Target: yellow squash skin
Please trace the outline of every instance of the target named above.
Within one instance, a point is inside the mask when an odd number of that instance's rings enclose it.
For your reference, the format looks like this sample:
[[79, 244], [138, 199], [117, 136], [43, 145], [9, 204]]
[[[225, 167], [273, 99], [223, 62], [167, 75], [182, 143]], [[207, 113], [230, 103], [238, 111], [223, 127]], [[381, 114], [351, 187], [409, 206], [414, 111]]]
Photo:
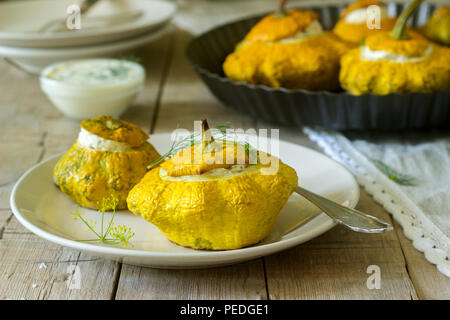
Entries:
[[279, 16], [272, 14], [265, 17], [255, 25], [238, 45], [233, 53], [229, 54], [223, 64], [223, 69], [226, 76], [235, 81], [258, 85], [265, 85], [273, 88], [304, 89], [316, 91], [323, 90], [335, 90], [339, 88], [338, 74], [339, 70], [339, 60], [342, 55], [355, 45], [342, 40], [329, 31], [318, 36], [295, 40], [297, 33], [302, 32], [313, 22], [318, 19], [318, 15], [315, 11], [299, 10], [288, 10], [286, 16]]
[[392, 38], [388, 32], [380, 33], [367, 38], [365, 42], [365, 46], [369, 47], [370, 49], [375, 51], [380, 50], [388, 51], [394, 53], [403, 55], [414, 58], [423, 56], [425, 52], [430, 45], [430, 42], [426, 40], [423, 36], [418, 33], [413, 31], [408, 32], [410, 39], [406, 40], [397, 40]]
[[223, 69], [227, 77], [240, 82], [244, 82], [256, 85], [266, 85], [273, 88], [304, 89], [316, 91], [323, 90], [333, 91], [339, 89], [339, 61], [341, 56], [355, 45], [341, 40], [331, 32], [324, 32], [322, 35], [301, 40], [283, 43], [279, 42], [273, 43], [258, 42], [245, 45], [227, 57], [223, 65]]
[[278, 17], [274, 14], [271, 14], [265, 17], [252, 28], [246, 36], [244, 40], [247, 42], [271, 42], [280, 40], [284, 38], [295, 36], [295, 34], [309, 26], [313, 21], [318, 19], [319, 15], [315, 11], [301, 10], [288, 10], [286, 16]]
[[344, 18], [351, 12], [355, 10], [368, 7], [372, 5], [385, 6], [383, 2], [376, 0], [361, 0], [363, 1], [358, 1], [348, 6], [342, 13], [339, 21], [338, 21], [333, 29], [333, 32], [342, 39], [351, 42], [359, 44], [367, 37], [371, 35], [375, 34], [381, 31], [390, 31], [394, 26], [396, 22], [396, 18], [387, 18], [381, 19], [380, 24], [380, 29], [369, 29], [366, 23], [357, 24], [355, 23], [347, 23]]
[[[195, 145], [190, 148], [185, 149], [163, 163], [161, 165], [162, 168], [167, 171], [169, 176], [176, 177], [188, 175], [199, 175], [216, 168], [229, 168], [235, 164], [242, 164], [249, 163], [249, 159], [248, 155], [241, 146], [233, 144], [227, 144], [222, 141], [217, 141], [213, 143], [220, 148], [217, 148], [217, 154], [215, 152], [202, 152], [201, 145]], [[234, 160], [232, 163], [227, 163], [227, 154], [231, 155]], [[194, 162], [197, 151], [201, 159], [198, 164]], [[186, 153], [191, 161], [191, 164], [186, 164]]]
[[356, 24], [348, 23], [343, 20], [338, 21], [333, 29], [333, 32], [342, 39], [351, 42], [358, 44], [362, 43], [366, 37], [377, 33], [381, 31], [388, 31], [392, 30], [397, 20], [393, 18], [386, 18], [380, 20], [380, 29], [369, 29], [365, 23], [361, 24]]
[[[59, 159], [54, 169], [54, 180], [61, 190], [65, 193], [74, 201], [84, 207], [95, 209], [100, 209], [97, 204], [101, 202], [103, 198], [113, 196], [120, 201], [116, 209], [126, 209], [126, 200], [129, 190], [147, 173], [146, 166], [160, 156], [152, 145], [146, 142], [139, 148], [130, 151], [118, 152], [89, 150], [80, 147], [77, 142]], [[106, 208], [110, 210], [113, 208]]]
[[271, 175], [262, 175], [258, 169], [235, 176], [204, 181], [169, 181], [161, 179], [159, 171], [163, 169], [158, 167], [148, 172], [140, 182], [130, 191], [127, 201], [129, 210], [157, 226], [168, 239], [180, 245], [197, 249], [220, 250], [236, 249], [254, 244], [260, 241], [270, 233], [278, 214], [296, 187], [298, 180], [295, 170], [280, 162], [278, 173]]
[[108, 116], [99, 116], [88, 120], [83, 120], [80, 126], [91, 133], [108, 140], [127, 143], [132, 147], [139, 147], [150, 137], [135, 124]]
[[[433, 44], [433, 51], [427, 56], [419, 61], [411, 62], [392, 62], [384, 60], [372, 61], [362, 60], [360, 56], [360, 48], [354, 49], [350, 51], [342, 57], [341, 62], [340, 80], [342, 88], [353, 94], [358, 95], [369, 93], [384, 95], [392, 93], [402, 93], [444, 91], [450, 91], [450, 49]], [[415, 57], [420, 56], [431, 43], [411, 33], [411, 40], [398, 40], [390, 39], [387, 33], [382, 34], [380, 33], [367, 39], [366, 44], [373, 50], [383, 50]]]
[[427, 23], [422, 30], [425, 36], [431, 40], [445, 45], [450, 46], [450, 7], [443, 7], [435, 11]]

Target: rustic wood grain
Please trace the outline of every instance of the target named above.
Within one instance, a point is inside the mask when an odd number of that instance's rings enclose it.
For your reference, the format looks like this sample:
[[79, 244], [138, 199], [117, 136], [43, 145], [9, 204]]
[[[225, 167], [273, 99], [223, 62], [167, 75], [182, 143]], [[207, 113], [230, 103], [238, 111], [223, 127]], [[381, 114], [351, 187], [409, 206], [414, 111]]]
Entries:
[[[44, 131], [39, 122], [34, 119], [35, 110], [39, 107], [39, 102], [32, 97], [41, 95], [37, 86], [35, 85], [36, 79], [27, 75], [20, 71], [9, 66], [2, 62], [0, 66], [0, 165], [0, 209], [8, 209], [10, 193], [15, 182], [21, 175], [25, 171], [33, 165], [37, 163], [42, 155], [43, 149], [42, 145], [43, 141]], [[27, 91], [27, 95], [22, 94]]]
[[416, 290], [418, 298], [428, 300], [433, 299], [446, 300], [450, 300], [450, 279], [436, 270], [436, 266], [427, 261], [423, 253], [414, 248], [411, 241], [405, 237], [401, 226], [396, 222], [394, 222], [395, 230], [400, 241], [400, 243], [406, 262], [407, 270]]
[[4, 230], [8, 221], [12, 218], [12, 214], [11, 211], [7, 210], [0, 210], [0, 239], [2, 238]]
[[[59, 246], [42, 239], [31, 233], [18, 223], [16, 219], [12, 218], [5, 227], [0, 242], [0, 299], [98, 299], [110, 299], [113, 291], [118, 273], [118, 263], [86, 256], [78, 251]], [[80, 280], [80, 288], [69, 288], [67, 281], [70, 277], [69, 266], [75, 266], [79, 268]]]
[[[0, 299], [203, 299], [418, 299], [449, 299], [450, 282], [412, 246], [396, 223], [394, 232], [378, 235], [362, 235], [337, 227], [308, 243], [275, 255], [234, 266], [200, 270], [159, 270], [126, 265], [85, 255], [79, 252], [52, 244], [28, 232], [11, 215], [9, 208], [9, 194], [17, 178], [30, 167], [43, 159], [66, 150], [74, 141], [78, 132], [79, 123], [64, 117], [53, 107], [40, 90], [37, 77], [28, 75], [0, 61], [0, 164]], [[149, 132], [170, 132], [178, 125], [192, 131], [194, 121], [205, 115], [213, 126], [228, 121], [235, 127], [276, 128], [280, 126], [255, 120], [225, 107], [213, 97], [185, 61], [184, 49], [191, 36], [181, 31], [176, 31], [175, 35], [161, 40], [137, 52], [146, 66], [148, 78], [145, 88], [134, 105], [122, 116], [126, 120], [135, 122]], [[296, 128], [282, 127], [280, 133], [282, 139], [317, 149], [319, 148]], [[363, 191], [358, 208], [390, 221], [389, 214]], [[381, 267], [381, 290], [370, 290], [366, 288], [367, 267], [373, 264]], [[67, 268], [70, 264], [79, 266], [82, 276], [81, 288], [69, 290], [67, 286]], [[43, 261], [48, 268], [38, 268]]]
[[139, 267], [127, 265], [123, 265], [115, 299], [266, 299], [266, 291], [264, 277], [264, 273], [261, 258], [253, 261], [226, 267], [207, 269], [179, 270], [163, 270]]
[[212, 127], [229, 121], [233, 127], [255, 127], [255, 120], [229, 109], [224, 106], [213, 96], [188, 64], [185, 58], [185, 50], [187, 43], [192, 39], [192, 35], [178, 29], [174, 42], [174, 48], [173, 57], [168, 74], [167, 81], [164, 86], [157, 118], [153, 132], [157, 133], [162, 132], [170, 132], [177, 128], [177, 124], [182, 128], [193, 131], [194, 120], [200, 120], [202, 116], [206, 116]]
[[[395, 232], [390, 232], [382, 234], [361, 234], [348, 230], [341, 226], [337, 226], [325, 234], [302, 245], [290, 250], [264, 258], [266, 267], [269, 294], [271, 299], [418, 299], [408, 274], [400, 245]], [[361, 191], [361, 200], [357, 208], [390, 222], [390, 217], [381, 206], [372, 203], [370, 197], [366, 192]], [[381, 288], [369, 290], [366, 284], [367, 278], [371, 275], [366, 273], [367, 269], [371, 265], [376, 265], [380, 267], [381, 273]]]

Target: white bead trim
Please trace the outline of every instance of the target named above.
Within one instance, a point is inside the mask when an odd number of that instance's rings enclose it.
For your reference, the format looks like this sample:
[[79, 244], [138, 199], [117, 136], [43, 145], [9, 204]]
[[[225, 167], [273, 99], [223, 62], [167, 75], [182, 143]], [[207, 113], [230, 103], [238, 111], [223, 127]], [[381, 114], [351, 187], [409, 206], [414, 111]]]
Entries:
[[450, 276], [450, 241], [445, 234], [428, 219], [425, 213], [406, 196], [397, 185], [385, 176], [376, 166], [357, 150], [350, 143], [343, 135], [333, 131], [326, 131], [308, 128], [304, 128], [303, 131], [310, 139], [318, 144], [324, 151], [329, 156], [343, 165], [354, 174], [357, 181], [369, 194], [387, 210], [402, 227], [405, 235], [409, 239], [413, 241], [413, 246], [418, 250], [424, 253], [426, 259], [430, 262], [436, 265], [438, 270], [449, 278]]

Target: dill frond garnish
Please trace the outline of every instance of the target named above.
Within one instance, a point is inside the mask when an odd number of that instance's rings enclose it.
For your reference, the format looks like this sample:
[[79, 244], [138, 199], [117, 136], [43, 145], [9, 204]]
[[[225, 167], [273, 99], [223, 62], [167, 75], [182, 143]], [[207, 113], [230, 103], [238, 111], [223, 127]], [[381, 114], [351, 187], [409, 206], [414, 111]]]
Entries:
[[416, 179], [413, 177], [409, 175], [400, 173], [383, 162], [379, 160], [373, 159], [371, 157], [370, 161], [391, 180], [396, 183], [401, 185], [408, 186], [412, 186], [416, 184]]
[[[100, 206], [99, 213], [101, 213], [101, 222], [100, 231], [96, 231], [95, 228], [98, 222], [91, 219], [87, 219], [83, 217], [84, 211], [80, 211], [79, 207], [77, 204], [75, 211], [69, 213], [73, 216], [72, 220], [81, 220], [96, 237], [92, 239], [76, 240], [82, 242], [100, 242], [105, 244], [114, 245], [120, 244], [123, 247], [134, 246], [130, 243], [130, 239], [136, 234], [130, 228], [123, 225], [114, 225], [114, 220], [116, 212], [116, 208], [119, 202], [119, 200], [113, 196], [107, 198], [103, 198]], [[104, 215], [106, 210], [112, 210], [113, 212], [110, 221], [104, 226]]]
[[[202, 143], [203, 132], [195, 132], [177, 142], [177, 135], [173, 140], [171, 145], [169, 151], [164, 154], [160, 157], [148, 165], [147, 168], [149, 170], [157, 166], [164, 161], [172, 157], [181, 151], [189, 147]], [[253, 149], [249, 143], [245, 141], [239, 141], [236, 135], [234, 135], [227, 133], [227, 128], [228, 130], [230, 124], [227, 122], [210, 129], [211, 136], [212, 140], [216, 140], [226, 144], [231, 143], [240, 145], [244, 148], [246, 153], [249, 153]]]

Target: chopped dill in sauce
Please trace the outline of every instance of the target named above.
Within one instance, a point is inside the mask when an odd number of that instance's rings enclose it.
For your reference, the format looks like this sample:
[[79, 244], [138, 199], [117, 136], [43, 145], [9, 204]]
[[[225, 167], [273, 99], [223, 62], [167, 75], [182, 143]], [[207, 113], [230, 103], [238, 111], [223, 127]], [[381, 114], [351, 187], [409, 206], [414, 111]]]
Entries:
[[88, 60], [72, 61], [61, 64], [56, 68], [45, 76], [68, 84], [98, 86], [122, 84], [142, 78], [143, 74], [143, 69], [135, 63], [129, 61], [114, 59], [92, 59]]

